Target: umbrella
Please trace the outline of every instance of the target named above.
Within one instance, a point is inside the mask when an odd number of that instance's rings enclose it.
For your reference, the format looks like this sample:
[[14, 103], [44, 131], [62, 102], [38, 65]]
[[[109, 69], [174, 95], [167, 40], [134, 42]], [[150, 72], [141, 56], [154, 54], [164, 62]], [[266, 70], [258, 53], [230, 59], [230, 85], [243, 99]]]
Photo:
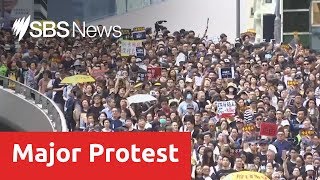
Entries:
[[136, 103], [141, 103], [145, 102], [156, 101], [157, 99], [155, 97], [148, 94], [137, 94], [132, 96], [131, 96], [127, 98], [129, 104]]
[[235, 172], [228, 175], [224, 178], [222, 179], [225, 180], [270, 180], [267, 176], [261, 173], [256, 172], [252, 171], [241, 171], [239, 172]]
[[61, 84], [75, 84], [82, 83], [91, 82], [95, 82], [95, 79], [92, 77], [88, 75], [73, 75], [75, 76], [71, 76], [64, 78], [61, 82]]

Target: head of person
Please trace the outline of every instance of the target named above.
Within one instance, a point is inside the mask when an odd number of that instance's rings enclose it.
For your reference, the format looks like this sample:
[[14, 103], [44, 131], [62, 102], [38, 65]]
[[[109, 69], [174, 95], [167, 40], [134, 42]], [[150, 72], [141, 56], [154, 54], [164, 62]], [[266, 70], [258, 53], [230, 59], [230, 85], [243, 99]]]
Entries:
[[97, 94], [93, 97], [93, 100], [94, 104], [99, 105], [100, 104], [101, 106], [102, 100], [102, 99], [101, 95]]
[[87, 121], [89, 125], [94, 125], [96, 121], [95, 118], [94, 114], [88, 114], [87, 117]]
[[104, 128], [109, 129], [110, 129], [110, 126], [111, 124], [109, 119], [105, 119], [104, 118], [103, 123]]
[[222, 159], [222, 166], [224, 169], [228, 169], [230, 166], [230, 158], [226, 156], [225, 155]]

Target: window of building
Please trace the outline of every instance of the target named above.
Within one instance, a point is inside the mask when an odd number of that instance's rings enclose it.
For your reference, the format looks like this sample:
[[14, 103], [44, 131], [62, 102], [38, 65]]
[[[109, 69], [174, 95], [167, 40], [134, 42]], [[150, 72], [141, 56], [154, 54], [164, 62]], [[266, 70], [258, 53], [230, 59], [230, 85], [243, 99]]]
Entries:
[[283, 0], [283, 9], [309, 9], [310, 4], [311, 0]]
[[311, 18], [313, 19], [311, 19], [313, 27], [314, 26], [320, 26], [320, 1], [316, 1], [318, 2], [313, 2], [312, 5], [312, 13]]
[[283, 15], [283, 32], [296, 32], [294, 31], [301, 32], [309, 32], [309, 11], [300, 11], [298, 12], [284, 12]]
[[265, 3], [272, 3], [272, 0], [265, 0]]

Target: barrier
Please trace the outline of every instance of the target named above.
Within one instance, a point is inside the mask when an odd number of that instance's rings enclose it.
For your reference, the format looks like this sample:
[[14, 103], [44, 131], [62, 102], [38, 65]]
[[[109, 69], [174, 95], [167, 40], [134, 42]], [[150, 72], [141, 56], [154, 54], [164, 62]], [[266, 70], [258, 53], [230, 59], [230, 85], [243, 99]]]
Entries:
[[[36, 106], [38, 110], [43, 112], [48, 121], [48, 122], [45, 123], [49, 123], [52, 128], [52, 131], [57, 132], [67, 132], [68, 130], [66, 123], [66, 120], [63, 113], [55, 103], [49, 98], [37, 91], [19, 82], [15, 81], [3, 76], [0, 76], [0, 89], [1, 91], [1, 87], [6, 91], [11, 93], [22, 100], [24, 100]], [[39, 118], [41, 119], [32, 119], [32, 122], [37, 121], [39, 122], [40, 120], [43, 125], [43, 119]], [[9, 83], [13, 84], [14, 88], [9, 88]], [[1, 103], [5, 103], [7, 102], [0, 100], [0, 105]], [[13, 111], [9, 113], [19, 113], [14, 111]], [[16, 121], [14, 120], [8, 119], [8, 121]], [[42, 131], [46, 131], [48, 130], [44, 128]], [[36, 124], [32, 124], [32, 126], [36, 126]], [[36, 129], [40, 131], [42, 130], [40, 129], [34, 128]], [[35, 113], [33, 112], [27, 112], [30, 113]], [[19, 127], [22, 128], [23, 130], [23, 127]]]

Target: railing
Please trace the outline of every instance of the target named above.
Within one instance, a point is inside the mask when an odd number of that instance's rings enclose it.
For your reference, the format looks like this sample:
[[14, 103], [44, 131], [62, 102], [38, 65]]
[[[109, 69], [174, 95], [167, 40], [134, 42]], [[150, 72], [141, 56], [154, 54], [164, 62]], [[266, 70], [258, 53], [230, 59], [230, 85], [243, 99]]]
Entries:
[[[50, 119], [50, 121], [52, 128], [55, 132], [67, 132], [68, 130], [66, 123], [66, 120], [63, 113], [55, 103], [49, 98], [37, 91], [19, 82], [15, 81], [3, 76], [0, 76], [0, 84], [2, 80], [2, 84], [0, 86], [2, 85], [4, 89], [11, 89], [15, 92], [14, 93], [19, 95], [23, 95], [22, 99], [23, 98], [36, 105], [39, 107], [41, 107], [42, 111], [46, 113]], [[12, 83], [14, 88], [9, 88], [9, 82], [11, 85]]]

